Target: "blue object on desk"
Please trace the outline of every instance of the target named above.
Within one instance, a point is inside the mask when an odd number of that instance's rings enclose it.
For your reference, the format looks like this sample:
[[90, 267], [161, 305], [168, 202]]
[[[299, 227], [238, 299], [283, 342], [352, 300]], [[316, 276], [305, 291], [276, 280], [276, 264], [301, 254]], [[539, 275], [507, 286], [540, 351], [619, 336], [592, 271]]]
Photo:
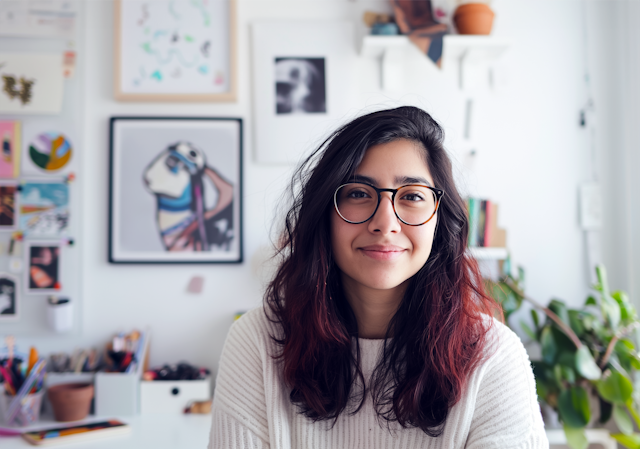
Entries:
[[389, 22], [391, 23], [376, 23], [372, 26], [371, 31], [371, 35], [398, 35], [399, 31], [398, 27], [395, 23]]

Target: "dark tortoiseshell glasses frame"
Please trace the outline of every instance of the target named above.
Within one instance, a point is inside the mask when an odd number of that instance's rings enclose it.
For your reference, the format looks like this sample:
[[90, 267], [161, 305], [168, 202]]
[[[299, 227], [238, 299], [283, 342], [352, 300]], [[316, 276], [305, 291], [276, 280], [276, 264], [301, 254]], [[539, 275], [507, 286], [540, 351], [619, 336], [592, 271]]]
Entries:
[[[346, 183], [339, 186], [334, 193], [334, 207], [339, 216], [346, 222], [352, 224], [362, 224], [374, 217], [380, 205], [382, 192], [388, 192], [392, 193], [391, 201], [394, 212], [397, 218], [404, 224], [410, 226], [420, 226], [425, 224], [431, 220], [438, 211], [441, 200], [444, 195], [444, 191], [437, 188], [421, 184], [410, 184], [404, 185], [396, 189], [384, 188], [378, 188], [370, 184], [362, 182], [354, 182], [352, 183]], [[431, 190], [434, 194], [436, 198], [436, 203], [433, 214], [424, 222], [415, 224], [409, 223], [402, 219], [398, 214], [395, 207], [395, 198], [398, 191], [407, 187], [422, 187]], [[343, 187], [352, 184], [361, 184], [369, 186], [377, 192], [377, 204], [373, 212], [366, 220], [355, 222], [356, 221], [351, 221], [344, 217], [339, 210], [337, 198], [339, 190]]]

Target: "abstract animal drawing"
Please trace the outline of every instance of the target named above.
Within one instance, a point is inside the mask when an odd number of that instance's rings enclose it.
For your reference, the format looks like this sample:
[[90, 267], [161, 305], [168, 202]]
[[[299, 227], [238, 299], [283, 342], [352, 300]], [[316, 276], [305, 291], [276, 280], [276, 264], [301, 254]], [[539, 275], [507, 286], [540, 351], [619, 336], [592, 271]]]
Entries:
[[[188, 141], [179, 141], [168, 146], [148, 165], [143, 176], [144, 183], [149, 192], [156, 196], [156, 220], [161, 240], [166, 251], [209, 251], [213, 249], [229, 251], [234, 235], [233, 185], [222, 177], [212, 166], [208, 165], [204, 152]], [[205, 198], [206, 183], [211, 183], [217, 196], [214, 206], [207, 209]]]
[[5, 273], [0, 273], [0, 321], [12, 321], [18, 318], [18, 304], [17, 281], [15, 277]]

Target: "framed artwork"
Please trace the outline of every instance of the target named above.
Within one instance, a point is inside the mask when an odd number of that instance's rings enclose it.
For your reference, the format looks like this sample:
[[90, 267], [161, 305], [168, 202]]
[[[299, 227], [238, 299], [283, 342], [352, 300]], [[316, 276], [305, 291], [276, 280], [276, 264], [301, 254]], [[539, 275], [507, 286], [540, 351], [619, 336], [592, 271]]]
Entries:
[[275, 22], [255, 22], [252, 27], [253, 55], [253, 86], [255, 106], [254, 110], [256, 161], [262, 163], [295, 164], [329, 132], [341, 124], [349, 112], [355, 85], [353, 63], [357, 58], [353, 24], [349, 22]]
[[238, 263], [242, 261], [242, 224], [241, 220], [242, 178], [242, 120], [237, 118], [160, 118], [112, 117], [111, 121], [109, 261], [114, 263]]
[[7, 273], [0, 273], [0, 322], [15, 321], [19, 319], [19, 306], [18, 285], [17, 278]]
[[122, 101], [199, 101], [206, 102], [217, 101], [230, 102], [236, 100], [236, 0], [176, 0], [115, 0], [115, 53], [115, 99]]
[[0, 137], [2, 144], [0, 158], [0, 178], [18, 178], [20, 169], [21, 139], [21, 123], [18, 121], [0, 121]]
[[69, 193], [69, 185], [63, 181], [34, 180], [25, 182], [20, 186], [19, 203], [19, 228], [27, 237], [55, 237], [65, 235], [70, 220]]
[[0, 230], [11, 230], [16, 229], [17, 225], [16, 210], [17, 212], [17, 199], [18, 185], [14, 182], [4, 182], [0, 181]]
[[60, 259], [61, 249], [61, 245], [59, 241], [29, 241], [25, 243], [25, 247], [27, 266], [25, 271], [25, 292], [28, 294], [40, 294], [59, 293], [61, 289], [61, 280], [60, 271], [61, 263]]

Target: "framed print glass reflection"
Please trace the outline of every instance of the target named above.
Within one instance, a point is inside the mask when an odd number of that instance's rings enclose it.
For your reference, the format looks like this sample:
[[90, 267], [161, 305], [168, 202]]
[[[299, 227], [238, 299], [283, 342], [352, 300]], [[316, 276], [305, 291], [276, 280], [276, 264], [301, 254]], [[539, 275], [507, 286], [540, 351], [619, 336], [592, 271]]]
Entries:
[[238, 263], [242, 261], [241, 206], [242, 182], [242, 120], [237, 118], [160, 118], [112, 117], [111, 123], [109, 261], [113, 263]]

